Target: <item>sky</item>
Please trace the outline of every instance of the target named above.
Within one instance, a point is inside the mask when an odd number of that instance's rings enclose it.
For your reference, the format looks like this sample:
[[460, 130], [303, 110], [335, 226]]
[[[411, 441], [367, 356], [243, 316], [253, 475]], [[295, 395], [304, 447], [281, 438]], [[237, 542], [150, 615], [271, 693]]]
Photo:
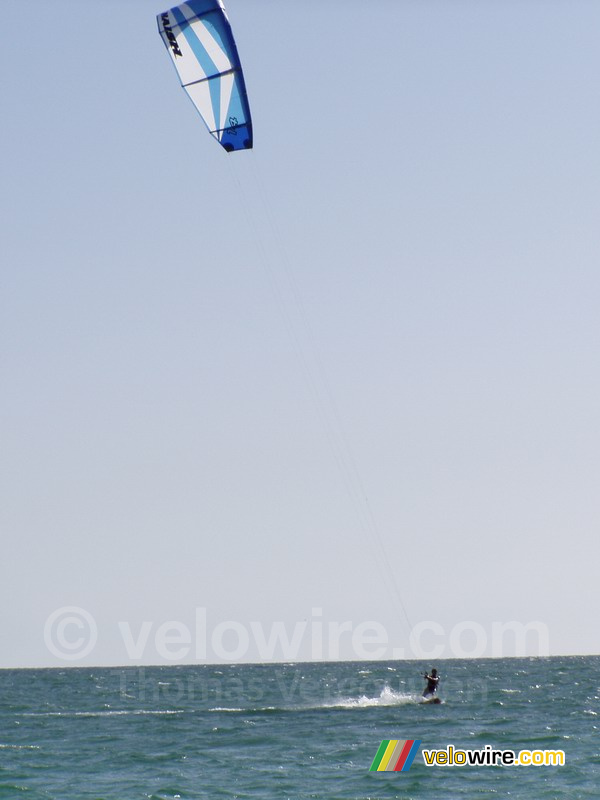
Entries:
[[424, 658], [599, 653], [594, 611], [599, 606], [600, 444], [599, 292], [600, 140], [600, 7], [595, 0], [322, 0], [229, 0], [226, 5], [243, 65], [254, 122], [254, 150], [227, 155], [210, 136], [182, 89], [157, 32], [155, 16], [166, 8], [151, 1], [4, 0], [0, 55], [2, 117], [1, 181], [0, 392], [0, 668], [378, 657]]

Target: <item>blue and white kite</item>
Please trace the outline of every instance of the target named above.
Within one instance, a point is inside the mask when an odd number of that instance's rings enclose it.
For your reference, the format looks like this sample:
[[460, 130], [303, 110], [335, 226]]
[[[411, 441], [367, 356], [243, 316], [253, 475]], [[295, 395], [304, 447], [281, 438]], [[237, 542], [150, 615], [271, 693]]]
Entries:
[[227, 151], [252, 148], [252, 123], [243, 74], [231, 28], [221, 0], [190, 0], [157, 16], [159, 32], [170, 54], [183, 86], [205, 122], [210, 132]]

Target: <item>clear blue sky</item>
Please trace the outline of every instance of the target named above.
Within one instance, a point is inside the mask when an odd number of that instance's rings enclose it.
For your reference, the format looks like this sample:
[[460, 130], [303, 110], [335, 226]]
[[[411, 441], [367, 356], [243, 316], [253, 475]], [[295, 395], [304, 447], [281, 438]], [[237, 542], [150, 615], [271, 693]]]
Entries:
[[227, 6], [246, 76], [255, 129], [255, 150], [228, 155], [212, 140], [181, 88], [156, 29], [155, 15], [167, 6], [147, 1], [4, 0], [0, 55], [2, 82], [0, 355], [1, 361], [0, 666], [60, 665], [44, 644], [44, 623], [54, 610], [71, 605], [88, 610], [98, 625], [98, 645], [82, 664], [126, 663], [118, 621], [126, 621], [136, 636], [143, 621], [192, 623], [196, 607], [207, 608], [209, 627], [225, 621], [296, 624], [321, 607], [324, 621], [379, 621], [396, 647], [409, 647], [392, 575], [411, 623], [434, 620], [447, 634], [462, 622], [540, 622], [547, 626], [552, 654], [599, 652], [593, 611], [599, 606], [600, 409], [600, 144], [600, 6], [593, 0], [312, 1], [229, 0]]

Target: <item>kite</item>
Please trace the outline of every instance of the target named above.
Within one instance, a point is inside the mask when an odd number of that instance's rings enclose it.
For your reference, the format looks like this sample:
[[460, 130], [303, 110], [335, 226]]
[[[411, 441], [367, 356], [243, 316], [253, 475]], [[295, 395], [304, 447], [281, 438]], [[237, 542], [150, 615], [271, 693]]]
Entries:
[[251, 118], [243, 73], [231, 27], [221, 0], [190, 0], [157, 16], [159, 32], [175, 66], [183, 87], [199, 112], [210, 132], [228, 152], [252, 148], [253, 139]]

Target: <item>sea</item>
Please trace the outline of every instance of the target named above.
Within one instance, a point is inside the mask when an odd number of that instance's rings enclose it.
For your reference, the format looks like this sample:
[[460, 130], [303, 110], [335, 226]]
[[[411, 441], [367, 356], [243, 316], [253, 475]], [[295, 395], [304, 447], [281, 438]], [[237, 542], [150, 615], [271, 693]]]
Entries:
[[[193, 798], [246, 798], [272, 800], [376, 798], [401, 800], [527, 798], [556, 800], [600, 797], [600, 657], [445, 660], [434, 664], [410, 661], [208, 665], [184, 666], [0, 670], [0, 798], [39, 800], [189, 800]], [[446, 750], [451, 745], [458, 750], [564, 751], [565, 765], [427, 766], [423, 750]], [[421, 740], [419, 751], [408, 771], [369, 771], [382, 740], [391, 740]], [[441, 674], [440, 704], [422, 704], [423, 672], [435, 666]]]

